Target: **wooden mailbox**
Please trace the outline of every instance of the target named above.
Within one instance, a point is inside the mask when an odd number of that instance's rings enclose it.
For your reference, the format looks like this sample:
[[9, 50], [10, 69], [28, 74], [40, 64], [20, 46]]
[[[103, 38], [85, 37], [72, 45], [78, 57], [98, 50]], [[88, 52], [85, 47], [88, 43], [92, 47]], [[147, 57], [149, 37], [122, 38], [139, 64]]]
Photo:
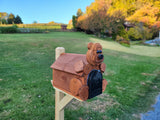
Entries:
[[89, 43], [88, 46], [88, 50], [86, 54], [78, 54], [66, 53], [62, 53], [57, 59], [51, 66], [51, 67], [53, 70], [53, 79], [52, 84], [54, 87], [59, 89], [70, 95], [74, 96], [74, 97], [83, 101], [94, 97], [100, 94], [105, 90], [107, 83], [108, 82], [104, 79], [103, 78], [102, 74], [105, 70], [105, 65], [103, 62], [104, 58], [102, 50], [102, 46], [98, 43]]

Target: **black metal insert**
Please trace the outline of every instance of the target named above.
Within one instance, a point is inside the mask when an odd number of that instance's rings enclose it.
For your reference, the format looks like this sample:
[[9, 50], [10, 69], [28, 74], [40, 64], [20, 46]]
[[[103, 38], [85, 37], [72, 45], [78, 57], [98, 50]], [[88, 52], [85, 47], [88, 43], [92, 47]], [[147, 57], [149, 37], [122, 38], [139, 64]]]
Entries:
[[101, 72], [99, 71], [101, 70], [93, 70], [89, 73], [88, 77], [87, 82], [89, 89], [89, 95], [88, 99], [92, 98], [100, 94], [102, 94], [102, 83], [103, 77]]

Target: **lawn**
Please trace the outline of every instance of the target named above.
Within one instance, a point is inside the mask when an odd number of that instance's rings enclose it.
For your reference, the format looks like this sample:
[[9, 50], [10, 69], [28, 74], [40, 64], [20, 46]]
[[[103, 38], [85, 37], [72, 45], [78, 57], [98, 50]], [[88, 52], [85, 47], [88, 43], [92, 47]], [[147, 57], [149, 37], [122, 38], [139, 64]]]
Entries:
[[139, 119], [141, 112], [146, 112], [155, 101], [155, 97], [160, 91], [160, 47], [139, 46], [135, 45], [130, 47], [124, 47], [112, 41], [98, 39], [91, 35], [87, 35], [83, 33], [69, 32], [51, 32], [53, 33], [41, 34], [0, 34], [0, 119], [5, 120], [11, 119], [18, 120], [54, 120], [55, 99], [54, 90], [50, 82], [52, 78], [52, 71], [49, 66], [54, 62], [55, 57], [55, 48], [59, 46], [65, 48], [67, 53], [76, 53], [85, 54], [87, 51], [87, 46], [88, 42], [100, 42], [104, 48], [103, 52], [105, 57], [104, 61], [107, 66], [105, 74], [104, 72], [104, 77], [109, 83], [104, 93], [101, 95], [85, 102], [81, 102], [74, 100], [69, 104], [65, 110], [65, 120], [122, 120]]

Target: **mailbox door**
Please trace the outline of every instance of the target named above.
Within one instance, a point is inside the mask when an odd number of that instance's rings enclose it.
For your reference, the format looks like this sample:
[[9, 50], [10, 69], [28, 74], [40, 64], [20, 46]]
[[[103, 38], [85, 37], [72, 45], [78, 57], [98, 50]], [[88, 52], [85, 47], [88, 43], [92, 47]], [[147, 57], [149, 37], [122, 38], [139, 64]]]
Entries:
[[89, 89], [89, 94], [88, 99], [92, 98], [100, 94], [102, 94], [102, 83], [103, 77], [101, 72], [99, 71], [101, 70], [93, 70], [89, 73], [88, 77], [87, 82]]

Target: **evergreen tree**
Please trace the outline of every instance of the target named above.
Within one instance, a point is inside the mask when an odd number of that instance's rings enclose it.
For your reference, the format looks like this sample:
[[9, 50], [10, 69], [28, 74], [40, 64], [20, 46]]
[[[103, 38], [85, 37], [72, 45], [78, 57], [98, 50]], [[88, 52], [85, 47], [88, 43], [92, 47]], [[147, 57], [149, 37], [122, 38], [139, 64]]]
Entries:
[[23, 23], [19, 15], [17, 15], [14, 21], [15, 24], [23, 24]]
[[77, 18], [74, 14], [72, 17], [72, 23], [74, 28], [76, 28]]

